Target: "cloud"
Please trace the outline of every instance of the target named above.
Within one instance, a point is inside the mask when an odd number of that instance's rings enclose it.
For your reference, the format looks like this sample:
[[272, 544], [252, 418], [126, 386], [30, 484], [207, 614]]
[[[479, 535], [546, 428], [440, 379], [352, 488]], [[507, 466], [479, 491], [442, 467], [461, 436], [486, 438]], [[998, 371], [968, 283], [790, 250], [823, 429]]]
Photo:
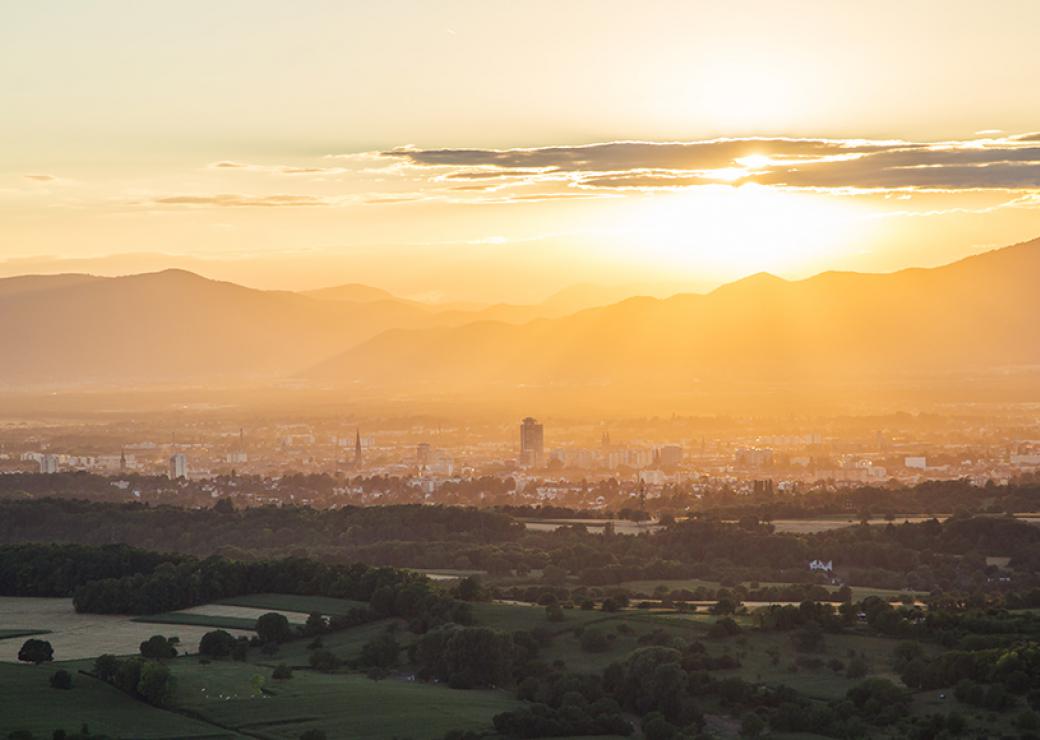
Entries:
[[253, 164], [227, 160], [210, 163], [207, 168], [213, 170], [240, 170], [250, 172], [280, 175], [299, 175], [303, 174], [324, 175], [338, 175], [348, 171], [342, 167], [329, 167], [286, 165], [269, 165]]
[[671, 142], [620, 141], [573, 146], [505, 149], [424, 149], [404, 147], [382, 152], [381, 156], [406, 162], [413, 168], [432, 169], [438, 181], [465, 180], [493, 185], [511, 181], [533, 185], [563, 179], [569, 187], [607, 190], [683, 188], [725, 182], [736, 184], [751, 183], [796, 188], [847, 190], [1032, 190], [1040, 187], [1040, 133], [1018, 135], [943, 142], [853, 139], [758, 137]]
[[214, 195], [184, 195], [161, 197], [150, 202], [159, 205], [171, 205], [225, 207], [281, 207], [322, 206], [331, 205], [328, 200], [316, 196], [283, 194], [264, 196], [258, 196], [235, 194], [218, 194]]
[[39, 182], [51, 182], [57, 180], [55, 176], [47, 174], [26, 174], [22, 176], [29, 180]]
[[748, 138], [744, 139], [720, 139], [686, 142], [666, 142], [622, 141], [583, 145], [524, 149], [427, 149], [401, 148], [382, 152], [383, 156], [401, 158], [418, 165], [443, 166], [514, 168], [575, 172], [606, 172], [636, 169], [707, 169], [729, 166], [737, 159], [753, 155], [760, 155], [790, 158], [814, 158], [876, 151], [886, 145], [860, 141], [776, 138]]

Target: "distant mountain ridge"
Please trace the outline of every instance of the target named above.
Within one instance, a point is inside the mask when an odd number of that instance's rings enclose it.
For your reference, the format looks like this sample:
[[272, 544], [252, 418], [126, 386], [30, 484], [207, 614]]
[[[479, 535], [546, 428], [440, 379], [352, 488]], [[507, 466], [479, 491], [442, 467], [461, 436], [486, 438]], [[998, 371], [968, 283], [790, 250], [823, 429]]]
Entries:
[[765, 274], [752, 275], [704, 294], [682, 293], [666, 298], [636, 297], [571, 312], [618, 289], [579, 285], [532, 307], [504, 304], [473, 310], [445, 309], [399, 298], [377, 288], [352, 284], [310, 294], [252, 289], [174, 269], [115, 278], [70, 274], [0, 278], [0, 388], [63, 385], [183, 384], [285, 379], [329, 385], [402, 386], [463, 392], [478, 388], [552, 387], [653, 388], [660, 393], [685, 390], [716, 378], [811, 383], [824, 378], [872, 378], [882, 382], [902, 374], [938, 375], [1040, 365], [1037, 317], [1040, 313], [1040, 239], [929, 269], [910, 269], [888, 274], [829, 272], [793, 282]]
[[182, 269], [167, 269], [156, 272], [106, 278], [85, 274], [27, 275], [0, 279], [0, 388], [55, 385], [188, 384], [215, 381], [265, 381], [292, 376], [386, 330], [456, 325], [484, 319], [523, 321], [562, 310], [558, 307], [500, 305], [463, 310], [402, 299], [382, 289], [355, 283], [302, 293], [260, 290], [206, 278]]
[[55, 384], [191, 383], [208, 380], [268, 379], [291, 374], [390, 327], [430, 325], [430, 313], [391, 302], [365, 303], [321, 301], [290, 292], [258, 290], [204, 278], [183, 270], [172, 270], [113, 278], [78, 275], [31, 276], [0, 279], [0, 386]]
[[680, 294], [666, 299], [636, 298], [554, 319], [541, 319], [520, 325], [486, 322], [420, 330], [386, 332], [313, 369], [308, 376], [327, 382], [422, 383], [442, 389], [487, 386], [635, 386], [652, 383], [657, 388], [689, 388], [704, 380], [740, 378], [755, 382], [849, 378], [888, 379], [902, 375], [990, 371], [994, 368], [1040, 364], [1040, 344], [1036, 320], [1040, 310], [1040, 239], [963, 259], [940, 268], [915, 268], [887, 274], [828, 272], [796, 282], [765, 274], [753, 275], [704, 294]]

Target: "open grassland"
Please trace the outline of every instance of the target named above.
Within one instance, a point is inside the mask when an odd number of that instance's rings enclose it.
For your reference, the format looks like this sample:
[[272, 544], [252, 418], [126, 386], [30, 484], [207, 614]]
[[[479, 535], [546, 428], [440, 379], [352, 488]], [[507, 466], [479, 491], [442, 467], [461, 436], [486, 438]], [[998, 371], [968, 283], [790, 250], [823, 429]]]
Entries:
[[[352, 609], [367, 607], [367, 602], [318, 596], [301, 596], [289, 594], [266, 593], [232, 597], [215, 602], [218, 605], [226, 605], [251, 608], [261, 610], [259, 613], [274, 611], [286, 613], [297, 612], [305, 619], [307, 614], [317, 612], [326, 616], [348, 614]], [[211, 604], [197, 609], [211, 609]]]
[[[137, 654], [141, 642], [156, 634], [179, 637], [184, 650], [194, 651], [202, 637], [211, 627], [186, 624], [165, 628], [152, 624], [135, 622], [130, 617], [115, 615], [81, 614], [75, 612], [71, 599], [52, 598], [0, 597], [0, 624], [30, 624], [49, 632], [46, 639], [53, 646], [55, 660], [70, 660], [82, 658], [92, 658], [104, 653], [120, 655]], [[20, 639], [0, 641], [0, 661], [15, 662], [21, 645]], [[250, 636], [250, 632], [235, 629], [232, 633]]]
[[[794, 648], [790, 633], [770, 633], [750, 632], [742, 636], [702, 640], [712, 655], [730, 654], [741, 662], [740, 668], [716, 673], [719, 678], [731, 675], [739, 676], [747, 681], [788, 686], [808, 696], [823, 699], [843, 698], [849, 689], [861, 682], [864, 678], [848, 678], [844, 669], [834, 670], [826, 664], [834, 658], [846, 666], [853, 655], [865, 658], [868, 666], [868, 676], [885, 678], [899, 684], [899, 679], [891, 669], [891, 659], [897, 640], [856, 635], [826, 635], [823, 651], [814, 653], [798, 653]], [[798, 664], [799, 659], [819, 659], [824, 665], [811, 668]]]
[[[321, 649], [329, 651], [342, 661], [352, 661], [358, 658], [364, 645], [379, 636], [390, 626], [396, 626], [395, 637], [403, 649], [414, 641], [417, 637], [404, 629], [405, 625], [404, 620], [392, 619], [385, 619], [344, 630], [328, 633], [321, 636]], [[265, 655], [257, 650], [250, 650], [249, 659], [259, 664], [274, 666], [282, 662], [292, 667], [307, 667], [311, 651], [308, 647], [311, 643], [311, 638], [304, 638], [282, 644], [275, 655]]]
[[[740, 662], [740, 668], [714, 671], [716, 677], [737, 676], [747, 681], [789, 686], [809, 696], [822, 699], [840, 698], [863, 678], [848, 678], [844, 669], [853, 656], [865, 658], [869, 675], [900, 682], [891, 669], [891, 658], [898, 640], [851, 633], [826, 635], [821, 651], [813, 653], [800, 653], [795, 650], [791, 632], [761, 632], [753, 629], [754, 619], [750, 616], [739, 616], [734, 619], [745, 630], [737, 636], [711, 637], [708, 631], [720, 617], [704, 613], [694, 614], [657, 613], [634, 609], [613, 613], [566, 610], [564, 622], [549, 622], [534, 609], [504, 604], [481, 604], [476, 610], [481, 623], [500, 629], [532, 629], [539, 626], [550, 628], [555, 634], [541, 649], [540, 659], [550, 662], [560, 660], [571, 670], [578, 672], [600, 672], [613, 662], [623, 660], [634, 651], [648, 644], [644, 637], [655, 632], [672, 637], [677, 648], [690, 641], [701, 641], [712, 656], [730, 655]], [[587, 630], [599, 630], [608, 636], [608, 647], [592, 653], [582, 647], [581, 635]], [[828, 664], [833, 660], [841, 661], [842, 667], [836, 670]]]
[[459, 691], [437, 685], [392, 679], [373, 681], [361, 675], [324, 674], [301, 670], [285, 681], [272, 681], [269, 669], [253, 665], [230, 662], [199, 663], [188, 657], [171, 662], [179, 686], [178, 706], [216, 723], [262, 738], [293, 740], [309, 729], [324, 730], [330, 738], [382, 738], [407, 737], [416, 740], [435, 740], [453, 729], [487, 730], [494, 715], [518, 706], [519, 702], [503, 691]]
[[49, 678], [55, 669], [52, 665], [30, 666], [0, 663], [0, 738], [18, 730], [30, 731], [40, 737], [49, 737], [55, 729], [64, 729], [70, 733], [78, 731], [85, 722], [92, 732], [116, 738], [131, 738], [143, 740], [175, 739], [196, 740], [204, 738], [238, 738], [238, 733], [225, 731], [208, 723], [156, 708], [135, 699], [100, 681], [81, 674], [74, 674], [72, 689], [57, 690], [50, 687]]
[[537, 627], [547, 628], [553, 631], [565, 630], [578, 624], [588, 624], [608, 618], [611, 614], [600, 611], [588, 611], [577, 609], [565, 609], [565, 622], [551, 622], [547, 620], [545, 607], [536, 605], [496, 603], [474, 603], [473, 608], [474, 619], [480, 625], [506, 632], [521, 630], [531, 630]]

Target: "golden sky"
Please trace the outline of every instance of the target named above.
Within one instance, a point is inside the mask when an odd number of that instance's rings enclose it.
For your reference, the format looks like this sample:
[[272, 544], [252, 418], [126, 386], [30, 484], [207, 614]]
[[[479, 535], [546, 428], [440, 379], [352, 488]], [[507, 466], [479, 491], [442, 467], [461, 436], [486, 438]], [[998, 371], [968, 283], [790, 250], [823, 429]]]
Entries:
[[496, 2], [249, 2], [6, 2], [0, 15], [0, 274], [65, 269], [124, 271], [176, 263], [264, 287], [302, 288], [349, 281], [374, 283], [406, 295], [479, 300], [530, 300], [574, 282], [665, 284], [699, 288], [762, 270], [793, 278], [828, 269], [886, 270], [943, 263], [982, 250], [1040, 236], [1040, 56], [1036, 54], [1039, 2]]

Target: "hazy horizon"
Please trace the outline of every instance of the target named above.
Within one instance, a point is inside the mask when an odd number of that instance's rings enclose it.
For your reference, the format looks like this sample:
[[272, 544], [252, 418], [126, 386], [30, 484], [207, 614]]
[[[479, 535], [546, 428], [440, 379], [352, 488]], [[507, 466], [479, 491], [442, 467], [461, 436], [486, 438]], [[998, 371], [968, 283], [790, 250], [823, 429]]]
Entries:
[[870, 14], [837, 5], [789, 7], [754, 1], [729, 9], [690, 3], [659, 3], [645, 13], [623, 3], [526, 3], [523, 11], [501, 4], [391, 2], [372, 7], [316, 2], [290, 10], [277, 3], [181, 3], [174, 9], [113, 0], [84, 6], [38, 3], [7, 8], [0, 34], [0, 62], [20, 73], [0, 78], [0, 95], [12, 101], [0, 134], [19, 145], [0, 154], [0, 274], [47, 271], [71, 264], [102, 272], [181, 266], [254, 287], [301, 290], [357, 281], [423, 300], [531, 303], [571, 284], [690, 286], [698, 291], [762, 271], [796, 279], [831, 269], [886, 273], [910, 266], [929, 267], [1040, 235], [1040, 119], [1029, 89], [1040, 70], [1029, 41], [1040, 15], [1036, 3], [1008, 3], [1000, 14], [969, 2], [944, 3], [939, 15], [926, 4], [880, 3]]

